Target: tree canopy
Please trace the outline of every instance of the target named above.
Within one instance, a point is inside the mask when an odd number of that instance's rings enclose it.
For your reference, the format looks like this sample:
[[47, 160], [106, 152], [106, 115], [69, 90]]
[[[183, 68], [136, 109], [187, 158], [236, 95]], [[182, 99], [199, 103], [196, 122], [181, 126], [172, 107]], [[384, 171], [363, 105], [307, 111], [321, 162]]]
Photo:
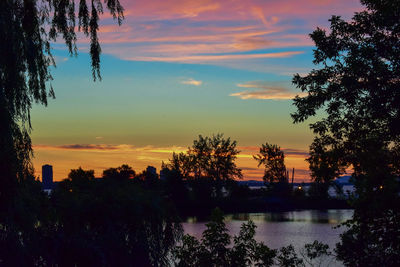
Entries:
[[221, 196], [222, 186], [228, 181], [238, 178], [242, 178], [242, 172], [240, 168], [238, 168], [235, 161], [240, 151], [236, 149], [237, 143], [229, 138], [224, 138], [222, 134], [218, 134], [211, 137], [199, 135], [198, 139], [193, 141], [193, 145], [189, 147], [186, 153], [173, 154], [173, 156], [167, 164], [163, 164], [162, 168], [166, 168], [178, 175], [183, 179], [190, 180], [195, 191], [204, 196], [213, 194], [214, 190], [218, 198]]
[[258, 162], [258, 166], [262, 165], [265, 167], [264, 176], [263, 175], [264, 182], [272, 184], [278, 182], [285, 182], [287, 178], [286, 171], [286, 167], [284, 161], [284, 153], [278, 145], [266, 143], [261, 146], [259, 150], [259, 154], [252, 157]]
[[296, 97], [294, 101], [297, 111], [291, 115], [295, 123], [301, 122], [321, 111], [326, 115], [316, 122], [310, 125], [316, 136], [311, 147], [310, 165], [315, 179], [330, 179], [346, 170], [350, 170], [356, 186], [354, 219], [347, 225], [351, 228], [342, 235], [342, 243], [338, 247], [339, 255], [347, 266], [373, 266], [380, 265], [391, 266], [400, 259], [398, 254], [400, 241], [400, 236], [396, 224], [400, 216], [398, 208], [399, 202], [398, 185], [400, 153], [400, 0], [361, 0], [366, 9], [355, 14], [352, 20], [348, 22], [337, 16], [330, 18], [330, 30], [318, 28], [310, 35], [316, 46], [313, 63], [319, 67], [305, 76], [295, 75], [292, 82], [308, 95], [304, 97]]
[[[313, 146], [321, 146], [330, 151], [338, 152], [337, 162], [346, 167], [351, 165], [355, 175], [371, 174], [382, 177], [399, 174], [399, 170], [394, 163], [399, 160], [398, 155], [400, 136], [400, 63], [400, 46], [399, 1], [383, 1], [371, 0], [361, 2], [366, 5], [367, 9], [356, 14], [351, 22], [346, 22], [338, 16], [333, 16], [330, 20], [330, 32], [319, 28], [310, 35], [316, 46], [314, 53], [314, 63], [322, 68], [312, 70], [308, 75], [302, 77], [297, 74], [293, 79], [293, 83], [304, 92], [309, 94], [304, 97], [296, 97], [294, 101], [297, 111], [291, 115], [295, 123], [301, 122], [314, 115], [322, 108], [328, 116], [310, 125], [316, 136]], [[373, 169], [379, 163], [379, 170]]]
[[110, 179], [123, 181], [124, 180], [132, 179], [134, 178], [136, 174], [134, 170], [129, 165], [125, 164], [122, 165], [116, 168], [110, 168], [103, 171], [103, 178], [106, 179]]
[[229, 138], [225, 139], [221, 133], [210, 137], [199, 136], [198, 140], [194, 140], [192, 147], [189, 147], [187, 152], [178, 154], [174, 153], [172, 158], [168, 164], [163, 164], [164, 167], [177, 170], [182, 175], [186, 178], [190, 177], [195, 178], [210, 178], [216, 181], [224, 181], [236, 178], [242, 178], [242, 173], [240, 168], [238, 168], [235, 162], [237, 155], [241, 152], [236, 149], [237, 143]]

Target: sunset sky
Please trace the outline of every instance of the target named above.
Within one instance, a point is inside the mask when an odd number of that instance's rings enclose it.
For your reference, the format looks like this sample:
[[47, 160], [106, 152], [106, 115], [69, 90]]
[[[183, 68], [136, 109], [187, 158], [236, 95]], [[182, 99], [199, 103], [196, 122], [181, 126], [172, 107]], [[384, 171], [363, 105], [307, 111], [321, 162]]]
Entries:
[[95, 176], [101, 176], [103, 169], [127, 163], [139, 172], [151, 165], [159, 169], [162, 161], [167, 161], [173, 152], [185, 151], [200, 134], [207, 135], [220, 133], [237, 141], [241, 152], [237, 163], [243, 170], [245, 179], [261, 179], [263, 172], [252, 158], [261, 144], [267, 142], [277, 144], [285, 150], [287, 168], [296, 168], [296, 181], [308, 180], [308, 164], [304, 161], [313, 136], [307, 125], [311, 122], [293, 125], [290, 115], [294, 110], [291, 99], [300, 92], [290, 84], [294, 73], [307, 74], [311, 69], [313, 44], [308, 35], [317, 27], [326, 28], [331, 15], [340, 15], [349, 20], [361, 7], [358, 0], [226, 0], [222, 1], [192, 0], [153, 0], [143, 1], [121, 0], [125, 10], [125, 20], [119, 28], [109, 15], [102, 15], [100, 39], [103, 50], [101, 68], [103, 81], [92, 81], [87, 39], [79, 39], [79, 57], [70, 57], [62, 43], [53, 44], [57, 67], [53, 72], [56, 100], [50, 100], [47, 107], [36, 105], [32, 113], [32, 137], [35, 154], [34, 163], [37, 175], [41, 176], [41, 164], [53, 164], [55, 181], [66, 178], [71, 168], [95, 169]]

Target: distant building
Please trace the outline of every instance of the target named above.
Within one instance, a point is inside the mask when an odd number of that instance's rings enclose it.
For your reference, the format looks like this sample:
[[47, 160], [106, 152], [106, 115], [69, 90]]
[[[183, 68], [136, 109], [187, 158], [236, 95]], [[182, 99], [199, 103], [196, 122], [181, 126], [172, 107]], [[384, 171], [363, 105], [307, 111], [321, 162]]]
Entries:
[[51, 165], [50, 165], [47, 164], [42, 166], [42, 187], [44, 191], [49, 192], [53, 189], [54, 184], [53, 181], [53, 169]]

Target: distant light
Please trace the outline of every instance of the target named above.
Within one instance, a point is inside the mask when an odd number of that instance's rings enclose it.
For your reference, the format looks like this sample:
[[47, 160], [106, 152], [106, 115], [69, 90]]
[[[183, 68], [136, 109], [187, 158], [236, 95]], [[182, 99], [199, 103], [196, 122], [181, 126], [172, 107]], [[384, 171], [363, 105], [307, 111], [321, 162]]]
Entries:
[[380, 189], [382, 190], [383, 189], [383, 185], [380, 185], [379, 188]]
[[298, 190], [302, 190], [302, 187], [300, 186], [298, 186]]

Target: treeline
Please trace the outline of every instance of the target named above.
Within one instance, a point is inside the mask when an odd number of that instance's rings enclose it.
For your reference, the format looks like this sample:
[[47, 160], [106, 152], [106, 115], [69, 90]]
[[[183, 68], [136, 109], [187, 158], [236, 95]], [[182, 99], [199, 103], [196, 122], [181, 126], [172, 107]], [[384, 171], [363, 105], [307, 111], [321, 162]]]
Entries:
[[261, 212], [269, 210], [284, 210], [300, 208], [341, 208], [348, 207], [346, 200], [330, 199], [328, 192], [330, 186], [337, 187], [339, 193], [341, 189], [333, 182], [333, 178], [329, 180], [315, 180], [307, 193], [304, 187], [294, 189], [289, 180], [289, 175], [285, 163], [285, 155], [279, 146], [267, 143], [261, 145], [259, 153], [253, 156], [260, 166], [264, 167], [264, 173], [263, 177], [265, 188], [251, 190], [248, 186], [239, 184], [237, 180], [242, 178], [242, 170], [236, 166], [237, 155], [241, 152], [236, 149], [237, 142], [224, 137], [221, 133], [210, 137], [200, 136], [185, 153], [173, 154], [168, 163], [163, 163], [161, 172], [163, 180], [161, 183], [165, 191], [183, 215], [190, 215], [209, 214], [213, 208], [220, 207], [226, 212]]
[[0, 266], [165, 266], [169, 264], [170, 252], [182, 235], [182, 228], [175, 209], [170, 201], [157, 191], [149, 190], [135, 183], [130, 177], [132, 171], [124, 166], [116, 169], [110, 169], [104, 172], [104, 179], [95, 179], [92, 171], [85, 171], [81, 169], [72, 170], [68, 178], [58, 184], [57, 188], [49, 196], [42, 191], [40, 183], [32, 177], [21, 182], [18, 187], [18, 195], [15, 199], [14, 208], [8, 212], [7, 222], [0, 224]]
[[[208, 137], [200, 136], [185, 153], [173, 153], [171, 159], [163, 164], [159, 176], [154, 167], [149, 167], [141, 173], [136, 173], [129, 165], [122, 165], [117, 168], [110, 168], [103, 171], [102, 179], [129, 180], [143, 189], [157, 191], [173, 203], [181, 217], [190, 216], [208, 216], [214, 208], [219, 207], [226, 212], [261, 212], [275, 210], [274, 211], [305, 208], [341, 208], [348, 207], [346, 200], [330, 199], [328, 193], [329, 186], [336, 184], [331, 181], [317, 182], [312, 184], [310, 189], [306, 191], [304, 187], [294, 188], [289, 181], [284, 159], [285, 155], [279, 146], [266, 143], [260, 147], [260, 152], [253, 157], [259, 164], [264, 166], [264, 180], [266, 187], [252, 190], [247, 186], [237, 182], [242, 176], [242, 170], [236, 166], [237, 155], [241, 152], [236, 148], [237, 142], [223, 136], [222, 133]], [[88, 175], [82, 169], [72, 170], [68, 178], [77, 180]], [[93, 171], [86, 171], [93, 176]]]
[[[174, 182], [176, 177], [167, 171], [166, 178], [163, 182], [151, 171], [145, 171], [137, 175], [132, 168], [126, 165], [115, 168], [111, 168], [104, 171], [101, 179], [95, 178], [92, 170], [75, 169], [70, 172], [67, 179], [60, 182], [50, 195], [43, 192], [41, 183], [31, 176], [19, 182], [13, 210], [8, 215], [6, 223], [0, 224], [0, 266], [209, 266], [302, 266], [306, 263], [330, 262], [333, 258], [332, 253], [327, 246], [318, 242], [306, 245], [302, 251], [296, 252], [292, 246], [283, 247], [279, 249], [271, 249], [265, 244], [255, 240], [255, 224], [250, 221], [242, 225], [240, 233], [232, 239], [225, 226], [223, 214], [219, 209], [215, 209], [200, 240], [188, 235], [184, 235], [177, 207], [190, 198], [176, 198], [175, 193], [181, 191], [188, 195], [192, 191], [200, 192], [202, 198], [195, 200], [197, 204], [207, 200], [202, 190], [188, 190], [184, 184]], [[212, 190], [207, 190], [208, 194], [215, 195]], [[196, 188], [195, 182], [189, 184]]]
[[[269, 179], [268, 188], [254, 191], [245, 186], [239, 185], [235, 179], [242, 177], [242, 173], [235, 163], [238, 153], [235, 142], [220, 134], [210, 137], [204, 137], [200, 135], [186, 153], [173, 154], [169, 162], [162, 164], [161, 179], [152, 167], [138, 174], [128, 164], [104, 170], [100, 179], [95, 177], [93, 170], [84, 170], [80, 168], [71, 170], [67, 178], [57, 184], [50, 194], [43, 193], [41, 184], [32, 174], [18, 181], [17, 194], [4, 222], [0, 226], [0, 264], [8, 266], [165, 266], [172, 264], [173, 256], [180, 266], [196, 266], [196, 261], [188, 265], [183, 262], [197, 258], [201, 263], [210, 256], [220, 258], [209, 251], [209, 256], [189, 256], [183, 249], [196, 241], [187, 237], [182, 239], [183, 233], [181, 223], [185, 216], [192, 215], [208, 216], [214, 208], [220, 206], [225, 212], [249, 211], [249, 207], [265, 209], [267, 203], [262, 200], [269, 196], [300, 199], [304, 196], [292, 191], [288, 183], [284, 166], [284, 155], [278, 146], [263, 145], [255, 159], [265, 166], [265, 176]], [[257, 245], [258, 257], [254, 262], [265, 262], [273, 251], [261, 245]], [[246, 231], [255, 231], [250, 224], [245, 227]], [[208, 245], [212, 247], [220, 245], [210, 241]], [[242, 243], [240, 249], [247, 251], [246, 245]], [[243, 263], [235, 266], [247, 266]], [[282, 165], [277, 169], [277, 162]], [[217, 216], [220, 224], [222, 218]], [[222, 225], [220, 230], [226, 231]]]
[[239, 234], [232, 239], [225, 226], [223, 214], [219, 209], [215, 209], [200, 240], [188, 235], [184, 235], [176, 209], [166, 194], [159, 188], [146, 182], [147, 172], [134, 177], [134, 171], [127, 166], [104, 170], [102, 179], [94, 179], [94, 172], [77, 169], [71, 171], [67, 179], [61, 181], [50, 195], [43, 192], [40, 183], [31, 176], [18, 183], [18, 195], [15, 200], [14, 209], [8, 215], [8, 222], [0, 224], [0, 266], [193, 266], [289, 266], [302, 266], [306, 263], [330, 262], [333, 258], [332, 253], [327, 246], [318, 242], [307, 244], [299, 254], [290, 246], [274, 249], [269, 248], [265, 243], [255, 241], [255, 224], [250, 221], [242, 225]]

